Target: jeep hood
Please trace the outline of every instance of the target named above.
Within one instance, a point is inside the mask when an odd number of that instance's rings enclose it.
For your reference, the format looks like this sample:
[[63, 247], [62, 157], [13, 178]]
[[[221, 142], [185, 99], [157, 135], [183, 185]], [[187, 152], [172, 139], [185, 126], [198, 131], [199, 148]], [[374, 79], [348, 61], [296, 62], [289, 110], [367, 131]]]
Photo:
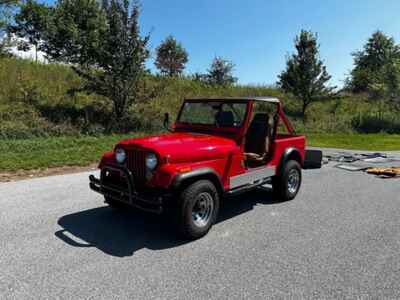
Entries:
[[124, 140], [119, 143], [119, 145], [126, 149], [139, 148], [143, 148], [151, 150], [157, 153], [162, 157], [169, 156], [169, 162], [173, 163], [188, 162], [186, 161], [194, 162], [199, 161], [221, 159], [226, 157], [227, 153], [231, 151], [237, 146], [233, 140], [226, 138], [213, 135], [194, 133], [185, 133], [179, 132], [139, 138], [133, 138]]

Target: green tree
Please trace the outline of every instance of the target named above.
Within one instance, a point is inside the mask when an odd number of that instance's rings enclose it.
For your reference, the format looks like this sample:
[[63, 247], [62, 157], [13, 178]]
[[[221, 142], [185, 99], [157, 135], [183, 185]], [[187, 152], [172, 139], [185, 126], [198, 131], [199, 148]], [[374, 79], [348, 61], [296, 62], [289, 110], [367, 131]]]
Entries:
[[208, 83], [215, 85], [219, 85], [226, 86], [234, 84], [237, 80], [237, 78], [233, 76], [233, 72], [235, 65], [231, 62], [220, 57], [215, 57], [212, 63], [207, 75], [208, 81]]
[[393, 38], [387, 36], [380, 31], [375, 31], [365, 44], [362, 51], [358, 51], [353, 54], [355, 66], [351, 72], [350, 76], [347, 80], [346, 87], [350, 90], [356, 93], [362, 92], [366, 93], [369, 97], [377, 106], [380, 118], [382, 119], [385, 102], [392, 102], [397, 109], [400, 109], [400, 47], [395, 42]]
[[44, 48], [48, 56], [55, 60], [71, 63], [72, 67], [83, 80], [82, 90], [104, 96], [112, 102], [113, 112], [113, 119], [110, 125], [110, 129], [123, 130], [128, 119], [128, 108], [140, 99], [140, 82], [145, 73], [145, 62], [149, 55], [147, 48], [149, 36], [141, 37], [138, 20], [140, 12], [137, 0], [130, 5], [129, 0], [103, 0], [101, 4], [95, 0], [61, 0], [54, 9], [44, 40]]
[[15, 10], [19, 2], [19, 0], [0, 0], [0, 57], [9, 55], [8, 48], [10, 45], [11, 40], [10, 42], [9, 36], [5, 35], [7, 27], [12, 19]]
[[387, 92], [387, 97], [388, 99], [393, 101], [398, 105], [400, 105], [400, 59], [396, 58], [391, 62], [387, 64], [386, 65], [384, 69], [384, 80]]
[[20, 38], [25, 39], [18, 43], [18, 50], [29, 51], [33, 45], [35, 49], [35, 56], [37, 62], [37, 53], [40, 46], [42, 40], [42, 36], [46, 29], [46, 22], [49, 15], [49, 9], [46, 5], [37, 3], [33, 0], [28, 0], [20, 6], [20, 10], [15, 16], [13, 24], [8, 26], [8, 32]]
[[47, 23], [46, 31], [42, 34], [44, 41], [41, 48], [47, 55], [49, 59], [86, 67], [96, 66], [103, 44], [103, 39], [107, 31], [107, 21], [106, 14], [100, 3], [96, 0], [59, 0], [53, 9]]
[[308, 31], [302, 30], [299, 36], [296, 37], [295, 42], [296, 53], [293, 54], [287, 58], [286, 65], [286, 69], [279, 75], [278, 86], [282, 88], [285, 92], [293, 94], [302, 101], [302, 111], [303, 120], [305, 120], [306, 112], [309, 105], [313, 102], [324, 99], [330, 96], [335, 87], [328, 87], [327, 83], [331, 78], [319, 56], [319, 46], [317, 42], [317, 35]]
[[169, 35], [156, 49], [156, 57], [155, 66], [160, 70], [161, 74], [165, 74], [169, 76], [177, 76], [181, 74], [185, 68], [185, 65], [188, 61], [188, 54], [181, 44], [177, 42], [175, 38]]
[[347, 87], [354, 92], [373, 92], [373, 85], [375, 85], [379, 82], [385, 81], [385, 77], [394, 62], [400, 58], [400, 51], [399, 46], [396, 45], [394, 39], [385, 35], [382, 31], [375, 31], [368, 40], [361, 51], [358, 51], [352, 54], [354, 59], [354, 64], [355, 66], [351, 72], [350, 77], [347, 83]]
[[97, 58], [97, 64], [102, 71], [94, 76], [88, 72], [84, 77], [88, 79], [87, 88], [97, 93], [105, 96], [113, 101], [113, 110], [116, 123], [120, 120], [126, 119], [129, 106], [140, 99], [139, 87], [141, 79], [146, 72], [145, 67], [145, 62], [149, 56], [149, 52], [147, 46], [149, 39], [148, 35], [144, 37], [140, 36], [139, 19], [140, 11], [138, 2], [134, 2], [130, 11], [128, 0], [104, 0], [103, 5], [107, 19], [107, 29], [102, 40], [102, 45]]
[[393, 104], [395, 109], [400, 110], [400, 61], [396, 59], [389, 63], [388, 63], [378, 72], [369, 76], [369, 83], [367, 88], [367, 92], [369, 96], [370, 100], [374, 101], [378, 109], [379, 116], [382, 120], [383, 117], [384, 105], [386, 101]]
[[19, 0], [0, 0], [0, 33], [3, 34], [9, 23], [13, 15], [13, 10], [15, 9], [19, 2]]

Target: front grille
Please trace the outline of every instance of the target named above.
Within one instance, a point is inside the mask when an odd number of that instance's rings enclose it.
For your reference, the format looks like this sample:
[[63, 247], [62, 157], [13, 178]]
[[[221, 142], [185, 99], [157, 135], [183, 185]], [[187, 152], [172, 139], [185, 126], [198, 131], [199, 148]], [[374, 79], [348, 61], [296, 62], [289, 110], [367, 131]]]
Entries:
[[137, 187], [143, 186], [146, 180], [146, 170], [145, 163], [146, 151], [139, 149], [130, 149], [132, 150], [127, 150], [127, 166], [130, 171], [131, 171], [134, 178], [135, 184]]

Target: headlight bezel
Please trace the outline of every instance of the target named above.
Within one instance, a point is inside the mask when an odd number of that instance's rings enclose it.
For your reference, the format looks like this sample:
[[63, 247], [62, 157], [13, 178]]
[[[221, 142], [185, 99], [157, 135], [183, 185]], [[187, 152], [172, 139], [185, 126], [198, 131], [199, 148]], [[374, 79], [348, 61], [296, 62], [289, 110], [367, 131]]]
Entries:
[[123, 164], [126, 160], [126, 156], [127, 158], [126, 151], [122, 148], [120, 147], [115, 149], [115, 158], [118, 163]]
[[145, 163], [146, 167], [149, 171], [154, 171], [157, 167], [159, 164], [159, 159], [156, 153], [152, 152], [148, 152], [146, 155], [145, 159]]

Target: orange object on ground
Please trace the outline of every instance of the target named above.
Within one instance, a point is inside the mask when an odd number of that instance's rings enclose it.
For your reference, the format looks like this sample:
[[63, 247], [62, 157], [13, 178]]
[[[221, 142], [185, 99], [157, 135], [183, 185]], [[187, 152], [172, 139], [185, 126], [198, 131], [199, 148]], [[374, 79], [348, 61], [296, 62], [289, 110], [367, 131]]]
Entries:
[[400, 167], [382, 168], [378, 168], [374, 167], [376, 168], [371, 168], [367, 169], [367, 173], [372, 174], [385, 176], [390, 177], [395, 177], [400, 176]]

